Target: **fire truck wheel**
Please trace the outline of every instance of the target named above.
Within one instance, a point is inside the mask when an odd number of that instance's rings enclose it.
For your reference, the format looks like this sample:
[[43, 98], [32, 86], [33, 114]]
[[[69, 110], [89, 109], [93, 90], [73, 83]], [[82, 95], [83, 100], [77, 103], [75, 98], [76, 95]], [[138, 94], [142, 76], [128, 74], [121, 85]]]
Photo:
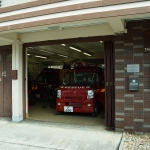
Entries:
[[95, 105], [94, 112], [92, 113], [92, 117], [97, 117], [98, 113], [98, 107], [99, 106]]

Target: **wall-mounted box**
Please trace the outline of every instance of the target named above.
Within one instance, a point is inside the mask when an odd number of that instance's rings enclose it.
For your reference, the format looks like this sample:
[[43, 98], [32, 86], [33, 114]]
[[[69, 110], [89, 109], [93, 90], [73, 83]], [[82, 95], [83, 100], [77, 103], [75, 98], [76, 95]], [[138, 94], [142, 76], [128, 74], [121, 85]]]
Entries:
[[139, 90], [139, 77], [137, 76], [131, 75], [133, 76], [129, 76], [129, 89], [130, 91], [135, 90]]
[[12, 70], [12, 78], [13, 80], [17, 80], [18, 79], [17, 72], [19, 71], [15, 70]]

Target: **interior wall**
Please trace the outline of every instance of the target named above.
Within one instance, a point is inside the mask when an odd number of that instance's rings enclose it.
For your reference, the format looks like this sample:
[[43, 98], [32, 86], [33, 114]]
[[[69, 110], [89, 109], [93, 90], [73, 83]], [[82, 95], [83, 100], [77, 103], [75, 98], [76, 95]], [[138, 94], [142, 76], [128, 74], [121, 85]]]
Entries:
[[[116, 36], [115, 41], [115, 90], [116, 104], [115, 123], [116, 129], [124, 131], [141, 132], [150, 132], [150, 53], [146, 53], [144, 49], [144, 44], [143, 33], [146, 29], [150, 28], [150, 21], [138, 21], [134, 22], [129, 22], [127, 26], [127, 34], [124, 34]], [[129, 91], [129, 85], [128, 81], [130, 75], [137, 75], [139, 78], [139, 90], [135, 91]], [[139, 64], [139, 72], [135, 73], [131, 73], [127, 72], [127, 64]], [[150, 43], [149, 46], [150, 48]]]

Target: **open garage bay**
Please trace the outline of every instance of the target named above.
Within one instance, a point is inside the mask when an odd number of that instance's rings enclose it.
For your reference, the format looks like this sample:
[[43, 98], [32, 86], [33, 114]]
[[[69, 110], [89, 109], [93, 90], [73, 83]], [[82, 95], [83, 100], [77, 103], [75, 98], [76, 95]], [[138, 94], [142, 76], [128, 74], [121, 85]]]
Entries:
[[96, 117], [93, 117], [89, 114], [85, 114], [69, 113], [63, 113], [62, 115], [58, 115], [55, 109], [53, 109], [48, 106], [44, 109], [42, 107], [42, 103], [40, 100], [36, 105], [32, 106], [29, 107], [29, 114], [28, 119], [34, 120], [47, 121], [53, 122], [56, 123], [64, 123], [71, 124], [91, 126], [100, 126], [105, 127], [105, 118], [104, 114], [106, 114], [102, 111], [98, 113], [100, 114]]

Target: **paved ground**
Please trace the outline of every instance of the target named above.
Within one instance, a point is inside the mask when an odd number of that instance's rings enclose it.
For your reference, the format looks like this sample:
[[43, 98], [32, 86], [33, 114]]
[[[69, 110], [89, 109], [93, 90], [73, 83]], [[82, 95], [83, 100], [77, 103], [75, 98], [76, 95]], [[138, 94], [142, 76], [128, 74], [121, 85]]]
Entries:
[[117, 150], [120, 143], [120, 141], [122, 137], [122, 133], [113, 131], [109, 131], [104, 128], [100, 126], [90, 126], [70, 124], [47, 122], [34, 121], [26, 120], [19, 123], [12, 122], [10, 119], [2, 118], [0, 118], [0, 150]]

